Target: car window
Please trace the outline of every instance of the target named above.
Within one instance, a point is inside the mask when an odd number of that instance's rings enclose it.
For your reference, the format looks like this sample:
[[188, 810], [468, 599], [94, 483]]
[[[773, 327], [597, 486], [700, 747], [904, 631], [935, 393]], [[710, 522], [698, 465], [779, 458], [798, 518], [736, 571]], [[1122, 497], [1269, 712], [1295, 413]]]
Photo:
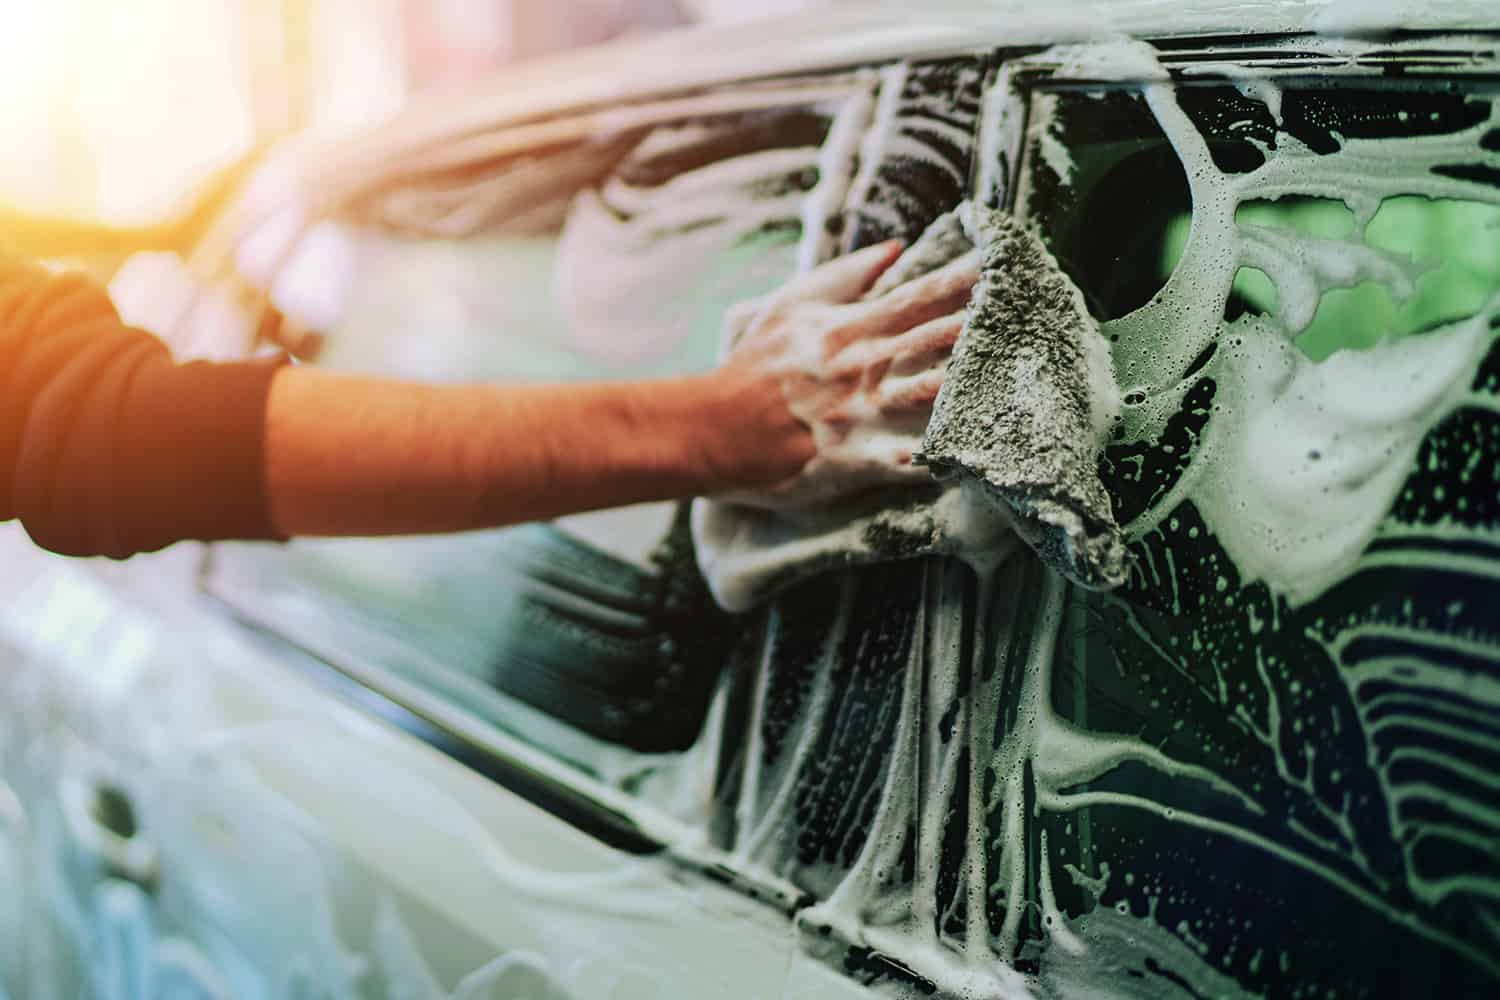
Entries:
[[[815, 580], [775, 599], [743, 642], [755, 667], [726, 698], [714, 836], [736, 876], [784, 903], [827, 959], [858, 980], [946, 995], [1001, 995], [1024, 977], [1059, 996], [1111, 991], [1129, 981], [1145, 995], [1261, 996], [1293, 983], [1306, 993], [1482, 993], [1499, 975], [1488, 899], [1496, 882], [1493, 759], [1500, 649], [1494, 623], [1495, 379], [1500, 286], [1487, 250], [1447, 253], [1476, 234], [1494, 233], [1496, 90], [1483, 83], [1288, 79], [1276, 83], [1019, 84], [1027, 121], [1011, 205], [1042, 233], [1111, 338], [1127, 411], [1100, 470], [1133, 552], [1130, 582], [1113, 595], [1081, 591], [1027, 557], [980, 577], [958, 560], [904, 561]], [[1335, 323], [1326, 299], [1346, 288], [1393, 303]], [[992, 121], [978, 121], [961, 175], [984, 178]], [[1241, 277], [1254, 264], [1278, 294], [1267, 299]], [[981, 108], [1007, 104], [986, 91]]]
[[[1000, 201], [1038, 229], [1110, 337], [1126, 412], [1100, 470], [1133, 555], [1130, 583], [1113, 595], [1081, 591], [1028, 557], [981, 576], [958, 559], [924, 558], [822, 576], [735, 620], [714, 612], [682, 559], [681, 512], [655, 512], [664, 546], [573, 572], [584, 532], [526, 529], [472, 540], [382, 542], [352, 578], [353, 555], [255, 578], [253, 600], [346, 656], [352, 649], [689, 824], [673, 854], [794, 917], [810, 952], [858, 981], [946, 995], [1003, 995], [1030, 982], [1057, 996], [1133, 988], [1143, 995], [1264, 996], [1293, 981], [1306, 993], [1481, 993], [1496, 980], [1496, 728], [1500, 643], [1494, 625], [1499, 284], [1494, 263], [1497, 93], [1483, 80], [1197, 72], [1174, 82], [1103, 83], [1018, 56], [904, 63], [856, 72], [850, 95], [831, 106], [666, 126], [586, 193], [560, 233], [551, 267], [587, 282], [589, 255], [562, 260], [570, 245], [631, 259], [639, 286], [590, 286], [576, 305], [616, 333], [643, 329], [629, 289], [685, 288], [674, 322], [705, 337], [743, 272], [759, 282], [892, 235], [910, 238], [969, 195]], [[547, 655], [513, 641], [528, 614], [575, 622], [592, 650], [576, 662], [630, 663], [632, 642], [658, 639], [652, 608], [682, 608], [715, 687], [695, 689], [670, 746], [635, 746], [586, 709], [613, 701], [599, 685], [569, 708], [549, 670], [501, 671]], [[679, 198], [678, 178], [728, 186], [701, 200]], [[785, 164], [770, 181], [744, 164]], [[412, 551], [417, 574], [385, 552]], [[379, 628], [348, 628], [373, 613]]]
[[[840, 115], [869, 113], [869, 84], [845, 85], [840, 75], [801, 105], [779, 98], [757, 108], [758, 91], [728, 96], [735, 111], [694, 114], [636, 131], [608, 167], [521, 234], [498, 209], [492, 219], [465, 220], [464, 235], [439, 238], [464, 198], [502, 204], [506, 192], [480, 175], [434, 192], [394, 190], [386, 203], [367, 199], [320, 230], [348, 264], [347, 302], [326, 335], [318, 362], [332, 367], [441, 381], [612, 378], [702, 370], [718, 355], [721, 318], [730, 305], [762, 295], [796, 271], [805, 244], [834, 246], [835, 234], [803, 235], [808, 205], [849, 182], [847, 173], [827, 174], [823, 150]], [[298, 541], [275, 551], [251, 546], [217, 546], [209, 576], [216, 591], [252, 608], [257, 622], [333, 658], [371, 661], [468, 714], [500, 727], [611, 786], [645, 796], [698, 734], [729, 649], [733, 623], [712, 602], [695, 567], [684, 505], [654, 504], [455, 538]], [[314, 252], [288, 266], [319, 270]]]
[[1496, 90], [1482, 83], [1291, 79], [1271, 85], [1232, 81], [1132, 87], [1038, 89], [1020, 195], [1024, 206], [1106, 324], [1128, 408], [1102, 469], [1137, 558], [1131, 583], [1115, 596], [1060, 595], [1049, 706], [1054, 751], [1077, 754], [1069, 765], [1034, 757], [1035, 831], [1055, 904], [1086, 943], [1137, 930], [1155, 963], [1140, 971], [1216, 993], [1218, 984], [1256, 993], [1292, 979], [1307, 990], [1470, 992], [1494, 981], [1495, 928], [1485, 917], [1496, 878], [1495, 745], [1500, 638], [1495, 629], [1495, 330], [1500, 327], [1500, 193], [1495, 165]]

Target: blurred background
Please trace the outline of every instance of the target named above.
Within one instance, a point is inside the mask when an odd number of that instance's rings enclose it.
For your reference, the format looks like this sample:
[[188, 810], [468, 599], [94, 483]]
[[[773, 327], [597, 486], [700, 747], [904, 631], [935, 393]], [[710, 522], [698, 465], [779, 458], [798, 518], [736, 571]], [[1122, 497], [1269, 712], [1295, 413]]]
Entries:
[[0, 159], [0, 204], [41, 215], [122, 225], [148, 225], [182, 209], [215, 173], [264, 141], [303, 130], [338, 133], [388, 116], [409, 94], [437, 87], [453, 87], [494, 67], [612, 38], [708, 20], [739, 20], [818, 5], [817, 0], [408, 0], [30, 0], [0, 0], [0, 123], [9, 153]]

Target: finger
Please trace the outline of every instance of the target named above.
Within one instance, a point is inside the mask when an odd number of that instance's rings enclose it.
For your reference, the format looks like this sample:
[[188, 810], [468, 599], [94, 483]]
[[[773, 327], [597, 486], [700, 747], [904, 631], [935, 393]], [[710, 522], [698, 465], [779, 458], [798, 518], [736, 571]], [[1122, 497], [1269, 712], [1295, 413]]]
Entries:
[[279, 314], [279, 319], [274, 326], [274, 338], [272, 342], [300, 360], [307, 361], [316, 359], [323, 349], [324, 341], [322, 334], [305, 324], [285, 314]]
[[965, 312], [956, 312], [920, 325], [904, 333], [888, 338], [864, 340], [848, 345], [829, 362], [827, 370], [832, 374], [869, 380], [869, 372], [879, 368], [881, 378], [888, 369], [896, 375], [912, 374], [930, 367], [950, 354], [962, 330], [966, 317]]
[[978, 277], [982, 261], [981, 250], [975, 248], [949, 261], [939, 268], [913, 278], [884, 293], [888, 295], [899, 291], [903, 288], [936, 288], [957, 283], [963, 285], [962, 290], [970, 290]]
[[813, 301], [835, 304], [853, 303], [866, 293], [901, 254], [904, 245], [898, 240], [889, 240], [829, 261], [801, 275], [788, 284], [775, 298], [776, 305], [784, 306]]
[[273, 308], [267, 307], [262, 309], [260, 315], [255, 335], [255, 341], [257, 345], [266, 344], [283, 344], [283, 331], [287, 325], [284, 320], [281, 313]]
[[927, 411], [934, 405], [946, 375], [946, 365], [944, 368], [902, 378], [889, 379], [881, 387], [876, 404], [881, 413], [886, 416], [903, 416]]
[[905, 471], [914, 469], [914, 450], [908, 446], [903, 448], [898, 448], [891, 456], [893, 464], [900, 470]]
[[958, 312], [929, 322], [895, 338], [891, 342], [896, 348], [890, 369], [891, 374], [897, 376], [913, 375], [927, 370], [950, 357], [961, 333], [966, 319], [966, 313]]
[[726, 311], [721, 331], [720, 349], [723, 354], [727, 355], [747, 333], [760, 313], [767, 306], [764, 299], [754, 299], [734, 304]]
[[977, 252], [965, 256], [936, 271], [907, 283], [866, 304], [845, 308], [850, 318], [833, 326], [825, 337], [825, 356], [832, 356], [853, 342], [903, 333], [923, 324], [962, 309], [967, 305], [979, 273], [979, 260]]
[[819, 377], [795, 374], [783, 379], [783, 391], [794, 414], [813, 427], [835, 422], [834, 415], [843, 412], [844, 408], [855, 396], [859, 387], [857, 379], [826, 375]]
[[878, 393], [879, 388], [890, 370], [892, 363], [888, 360], [882, 360], [870, 366], [865, 372], [861, 384], [861, 391], [867, 394], [873, 394]]
[[893, 332], [908, 330], [924, 322], [959, 310], [967, 305], [980, 272], [980, 255], [976, 249], [930, 273], [898, 286], [874, 301], [878, 314], [894, 327]]
[[894, 484], [931, 480], [931, 472], [924, 466], [916, 465], [914, 461], [914, 450], [911, 446], [893, 448], [882, 460], [882, 477], [886, 482]]

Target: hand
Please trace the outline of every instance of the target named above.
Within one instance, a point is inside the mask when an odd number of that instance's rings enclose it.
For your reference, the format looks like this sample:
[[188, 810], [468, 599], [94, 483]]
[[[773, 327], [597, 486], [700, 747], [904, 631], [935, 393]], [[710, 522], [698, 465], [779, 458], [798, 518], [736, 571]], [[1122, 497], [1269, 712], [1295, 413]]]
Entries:
[[[808, 457], [798, 472], [767, 487], [722, 497], [733, 502], [779, 509], [805, 508], [871, 487], [925, 480], [929, 473], [912, 463], [965, 317], [965, 307], [978, 276], [979, 253], [967, 254], [940, 269], [866, 300], [865, 295], [902, 253], [902, 244], [893, 241], [873, 246], [808, 271], [768, 297], [732, 309], [725, 323], [731, 348], [721, 376], [775, 381], [786, 412], [803, 428], [790, 446]], [[748, 439], [757, 421], [739, 421], [746, 429], [735, 446], [743, 455], [788, 445], [756, 432], [761, 440]]]

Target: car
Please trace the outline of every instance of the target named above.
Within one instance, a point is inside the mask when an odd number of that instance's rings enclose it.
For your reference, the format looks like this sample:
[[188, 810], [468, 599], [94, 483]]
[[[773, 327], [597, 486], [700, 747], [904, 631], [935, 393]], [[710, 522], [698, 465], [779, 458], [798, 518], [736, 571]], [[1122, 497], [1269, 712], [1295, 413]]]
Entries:
[[20, 890], [0, 904], [0, 986], [20, 997], [973, 997], [1491, 996], [1500, 986], [1500, 27], [1489, 4], [1059, 2], [1042, 11], [935, 0], [918, 10], [856, 6], [619, 44], [501, 72], [468, 91], [422, 98], [371, 132], [274, 153], [187, 263], [133, 260], [113, 286], [123, 312], [193, 356], [293, 349], [311, 363], [432, 380], [626, 377], [698, 370], [715, 363], [725, 311], [821, 261], [891, 237], [911, 242], [963, 203], [1004, 210], [1042, 238], [1108, 339], [1123, 405], [1098, 467], [1130, 555], [1123, 586], [1089, 590], [1023, 548], [995, 566], [921, 548], [802, 567], [749, 611], [724, 611], [696, 559], [691, 504], [650, 505], [459, 537], [188, 546], [116, 566], [57, 561], [10, 533], [0, 635], [11, 652], [0, 741], [0, 867]]

